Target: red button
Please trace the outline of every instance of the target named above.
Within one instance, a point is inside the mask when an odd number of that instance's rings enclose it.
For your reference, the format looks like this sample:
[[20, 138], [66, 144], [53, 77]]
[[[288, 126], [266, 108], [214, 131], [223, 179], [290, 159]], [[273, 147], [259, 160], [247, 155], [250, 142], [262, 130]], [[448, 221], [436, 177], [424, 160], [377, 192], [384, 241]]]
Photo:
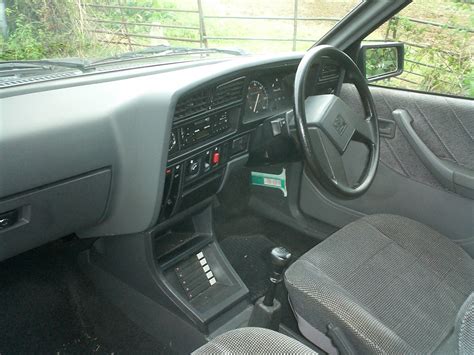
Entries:
[[212, 156], [212, 164], [215, 165], [219, 164], [220, 160], [220, 156], [219, 152], [214, 152]]

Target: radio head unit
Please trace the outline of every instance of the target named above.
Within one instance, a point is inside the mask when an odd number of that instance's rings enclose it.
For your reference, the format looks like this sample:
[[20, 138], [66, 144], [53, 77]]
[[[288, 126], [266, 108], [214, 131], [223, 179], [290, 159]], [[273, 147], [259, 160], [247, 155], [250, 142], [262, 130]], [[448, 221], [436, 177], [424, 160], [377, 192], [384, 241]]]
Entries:
[[239, 109], [233, 109], [212, 114], [205, 117], [196, 119], [179, 127], [178, 129], [180, 141], [180, 148], [184, 149], [222, 134], [228, 133], [236, 129], [236, 124], [238, 117]]

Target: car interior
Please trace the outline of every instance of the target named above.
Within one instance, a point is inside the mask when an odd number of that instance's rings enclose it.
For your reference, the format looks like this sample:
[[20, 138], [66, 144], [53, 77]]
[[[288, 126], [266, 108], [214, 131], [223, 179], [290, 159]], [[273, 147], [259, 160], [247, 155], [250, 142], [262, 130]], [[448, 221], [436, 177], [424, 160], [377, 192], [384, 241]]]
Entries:
[[[121, 64], [84, 75], [58, 74], [0, 81], [0, 345], [0, 353], [73, 353], [260, 354], [267, 353], [374, 354], [474, 354], [474, 102], [472, 98], [378, 86], [377, 81], [403, 73], [404, 44], [361, 42], [371, 32], [411, 2], [404, 0], [370, 0], [362, 2], [307, 52], [240, 56], [125, 67]], [[368, 51], [381, 49], [396, 53], [397, 67], [374, 78], [367, 78], [365, 64]]]

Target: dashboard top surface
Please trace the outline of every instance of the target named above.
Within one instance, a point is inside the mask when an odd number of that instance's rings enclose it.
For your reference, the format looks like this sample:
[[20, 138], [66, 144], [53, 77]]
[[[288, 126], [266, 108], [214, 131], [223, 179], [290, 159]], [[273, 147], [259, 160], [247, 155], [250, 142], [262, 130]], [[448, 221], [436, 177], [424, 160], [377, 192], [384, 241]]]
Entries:
[[173, 91], [181, 89], [184, 90], [190, 90], [218, 77], [235, 73], [239, 71], [267, 65], [286, 65], [297, 64], [305, 53], [297, 53], [293, 52], [274, 55], [265, 55], [247, 56], [227, 58], [222, 60], [207, 60], [161, 65], [152, 65], [137, 67], [133, 67], [118, 71], [90, 73], [75, 77], [6, 88], [0, 90], [0, 99], [14, 96], [27, 94], [44, 91], [95, 84], [104, 84], [111, 81], [134, 80], [145, 78], [146, 81], [151, 80], [172, 78], [172, 80], [166, 83], [166, 89]]

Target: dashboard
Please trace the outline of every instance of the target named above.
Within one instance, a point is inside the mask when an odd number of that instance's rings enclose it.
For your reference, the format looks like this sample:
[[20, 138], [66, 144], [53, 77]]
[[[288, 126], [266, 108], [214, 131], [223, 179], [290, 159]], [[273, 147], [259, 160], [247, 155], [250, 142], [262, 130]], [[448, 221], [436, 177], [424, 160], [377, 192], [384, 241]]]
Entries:
[[8, 217], [8, 224], [0, 230], [0, 260], [72, 233], [84, 238], [139, 233], [178, 217], [198, 204], [210, 201], [225, 183], [226, 177], [233, 168], [246, 163], [255, 133], [270, 120], [283, 119], [292, 108], [293, 80], [301, 53], [257, 57], [246, 57], [224, 60], [191, 62], [133, 69], [110, 73], [101, 73], [9, 88], [0, 90], [1, 123], [0, 142], [0, 153], [0, 214]]
[[267, 69], [259, 72], [250, 72], [200, 88], [182, 96], [175, 107], [175, 113], [173, 121], [173, 127], [170, 138], [169, 154], [171, 159], [197, 145], [218, 136], [255, 126], [250, 124], [259, 122], [269, 117], [292, 109], [293, 80], [295, 75], [296, 67], [288, 67]]
[[[293, 103], [294, 81], [298, 63], [285, 63], [278, 66], [265, 66], [261, 68], [252, 68], [252, 70], [239, 72], [237, 76], [224, 77], [186, 93], [179, 98], [175, 108], [169, 148], [169, 160], [173, 160], [178, 156], [188, 152], [195, 146], [203, 144], [220, 136], [224, 136], [229, 133], [248, 130], [253, 128], [267, 119], [293, 110]], [[335, 88], [338, 83], [339, 71], [337, 67], [327, 65], [317, 73], [318, 68], [313, 68], [314, 74], [321, 79], [311, 84], [306, 91], [310, 94], [334, 92]]]
[[[268, 65], [237, 72], [202, 85], [181, 95], [175, 107], [170, 138], [166, 180], [159, 221], [163, 222], [217, 193], [223, 184], [228, 163], [242, 157], [246, 158], [252, 148], [282, 134], [283, 129], [289, 129], [287, 116], [291, 114], [293, 107], [294, 80], [298, 64], [289, 62], [276, 65]], [[338, 82], [339, 73], [336, 67], [328, 74], [327, 64], [318, 77], [322, 77], [323, 81], [312, 83], [308, 90], [309, 94], [316, 91], [329, 92], [333, 91]]]

